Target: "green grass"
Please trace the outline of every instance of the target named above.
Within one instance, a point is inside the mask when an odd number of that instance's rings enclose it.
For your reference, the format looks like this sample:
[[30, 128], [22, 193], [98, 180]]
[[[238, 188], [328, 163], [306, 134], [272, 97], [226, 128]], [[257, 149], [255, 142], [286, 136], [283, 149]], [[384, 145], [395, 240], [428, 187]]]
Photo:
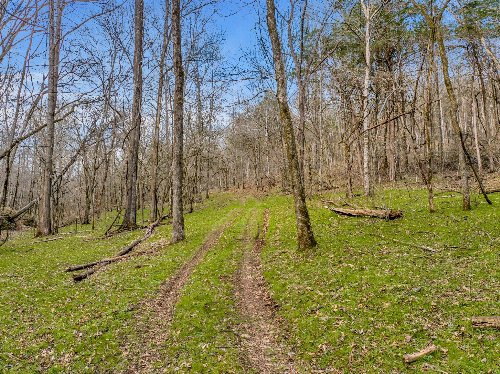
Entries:
[[[362, 206], [390, 206], [404, 211], [404, 218], [396, 221], [340, 217], [324, 208], [321, 199], [339, 199], [338, 195], [326, 195], [309, 201], [313, 226], [319, 245], [313, 251], [303, 252], [296, 249], [292, 198], [280, 196], [249, 198], [228, 194], [217, 195], [191, 214], [186, 215], [187, 241], [163, 249], [153, 256], [142, 256], [114, 264], [83, 282], [74, 285], [69, 274], [62, 272], [66, 266], [99, 259], [112, 255], [143, 232], [137, 231], [102, 240], [101, 236], [114, 217], [105, 217], [92, 232], [88, 226], [65, 228], [60, 240], [45, 242], [33, 239], [30, 232], [19, 235], [0, 248], [0, 372], [24, 373], [37, 372], [118, 372], [126, 369], [127, 361], [120, 351], [124, 342], [134, 338], [135, 306], [142, 300], [152, 297], [160, 285], [194, 254], [208, 234], [240, 210], [241, 214], [194, 271], [183, 292], [175, 311], [169, 339], [165, 342], [162, 365], [169, 371], [190, 372], [244, 372], [236, 331], [240, 318], [235, 307], [234, 278], [246, 243], [242, 240], [248, 233], [252, 238], [265, 206], [270, 208], [270, 225], [262, 258], [266, 279], [290, 334], [289, 342], [302, 360], [320, 369], [334, 368], [347, 373], [435, 372], [476, 373], [499, 372], [500, 334], [498, 330], [471, 329], [470, 317], [478, 315], [498, 315], [500, 310], [500, 194], [492, 195], [495, 205], [490, 207], [477, 197], [472, 212], [461, 212], [459, 197], [436, 197], [437, 213], [427, 213], [425, 191], [387, 190], [372, 200], [359, 197], [350, 202]], [[425, 347], [431, 342], [443, 349], [410, 365], [403, 364], [402, 356]], [[148, 242], [152, 243], [170, 238], [170, 227], [164, 224]], [[394, 242], [390, 238], [432, 247], [439, 252], [433, 253]]]
[[[241, 203], [226, 195], [210, 201], [205, 208], [186, 216], [186, 228], [189, 234], [187, 241], [166, 248], [157, 256], [139, 257], [110, 266], [106, 271], [97, 274], [85, 281], [75, 285], [69, 274], [63, 272], [65, 266], [100, 259], [115, 253], [124, 245], [142, 234], [142, 230], [118, 235], [110, 239], [98, 240], [110, 222], [103, 222], [94, 233], [84, 227], [85, 231], [72, 235], [67, 235], [61, 240], [40, 243], [26, 235], [14, 239], [0, 249], [0, 372], [34, 372], [41, 371], [74, 373], [119, 370], [123, 364], [120, 348], [121, 340], [130, 333], [134, 306], [143, 298], [150, 297], [164, 280], [189, 259], [208, 233], [223, 222], [229, 212]], [[161, 226], [150, 241], [170, 236], [170, 226]]]
[[239, 350], [235, 327], [238, 323], [238, 316], [236, 310], [234, 292], [234, 277], [241, 259], [243, 246], [252, 244], [245, 241], [246, 237], [253, 238], [257, 230], [256, 219], [261, 218], [262, 214], [257, 215], [254, 202], [246, 205], [247, 211], [239, 217], [233, 226], [226, 230], [219, 243], [206, 255], [205, 259], [193, 273], [176, 308], [174, 319], [171, 328], [170, 339], [166, 341], [167, 357], [166, 364], [170, 371], [175, 370], [210, 373], [240, 373], [244, 371], [240, 361], [241, 354]]
[[[273, 294], [292, 330], [292, 339], [303, 359], [320, 368], [334, 367], [347, 372], [391, 372], [431, 370], [458, 373], [481, 373], [499, 370], [500, 345], [498, 330], [472, 330], [470, 318], [476, 315], [498, 315], [500, 308], [499, 226], [500, 218], [500, 195], [493, 196], [495, 206], [491, 207], [480, 201], [472, 212], [461, 212], [459, 198], [437, 198], [438, 213], [427, 213], [426, 196], [422, 191], [392, 191], [385, 192], [372, 201], [359, 197], [352, 202], [361, 206], [390, 206], [404, 211], [404, 218], [396, 221], [340, 217], [323, 208], [318, 200], [311, 201], [311, 215], [319, 247], [307, 253], [296, 250], [293, 218], [290, 214], [291, 200], [283, 197], [269, 200], [271, 207], [271, 219], [268, 244], [264, 250], [265, 275]], [[444, 349], [409, 366], [403, 365], [402, 356], [426, 347], [431, 342]], [[381, 239], [379, 235], [401, 241], [430, 246], [440, 251], [432, 254], [420, 249]]]

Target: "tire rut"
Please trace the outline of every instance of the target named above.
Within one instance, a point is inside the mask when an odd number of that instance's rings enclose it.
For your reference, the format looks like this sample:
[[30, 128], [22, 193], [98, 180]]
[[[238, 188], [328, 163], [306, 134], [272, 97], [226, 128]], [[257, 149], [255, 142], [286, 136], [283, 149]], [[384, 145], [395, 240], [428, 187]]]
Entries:
[[[137, 325], [137, 335], [139, 339], [137, 346], [129, 347], [124, 347], [124, 353], [132, 361], [125, 373], [154, 373], [163, 371], [155, 365], [161, 362], [162, 346], [168, 337], [170, 325], [174, 316], [175, 307], [182, 294], [183, 289], [197, 265], [202, 261], [204, 257], [219, 241], [226, 229], [232, 225], [238, 216], [230, 219], [209, 234], [202, 245], [191, 258], [190, 260], [182, 265], [173, 276], [160, 286], [156, 296], [152, 299], [143, 302], [139, 309]], [[144, 316], [151, 316], [151, 318], [144, 318]]]
[[284, 343], [286, 338], [280, 326], [281, 322], [276, 314], [276, 305], [270, 295], [262, 273], [262, 267], [260, 259], [260, 253], [264, 245], [269, 223], [269, 211], [267, 208], [264, 213], [263, 231], [259, 230], [252, 246], [252, 240], [248, 233], [242, 262], [236, 278], [236, 285], [235, 290], [238, 310], [243, 321], [238, 328], [245, 364], [252, 370], [258, 373], [297, 373], [293, 359], [293, 355]]

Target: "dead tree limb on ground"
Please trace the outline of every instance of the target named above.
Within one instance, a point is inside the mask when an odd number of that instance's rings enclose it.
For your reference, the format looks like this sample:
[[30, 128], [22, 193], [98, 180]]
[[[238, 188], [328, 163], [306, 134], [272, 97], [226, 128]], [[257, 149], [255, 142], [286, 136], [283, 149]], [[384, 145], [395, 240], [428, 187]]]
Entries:
[[68, 267], [64, 272], [72, 272], [81, 270], [90, 269], [87, 272], [80, 274], [74, 276], [73, 279], [77, 282], [87, 278], [94, 273], [100, 268], [109, 264], [125, 259], [130, 252], [140, 244], [152, 236], [155, 230], [168, 215], [165, 215], [156, 221], [148, 227], [144, 236], [135, 240], [131, 243], [125, 247], [114, 257], [109, 258], [85, 264], [72, 266]]
[[481, 316], [479, 317], [472, 317], [472, 326], [476, 328], [495, 328], [500, 329], [500, 316]]
[[411, 363], [421, 358], [434, 352], [438, 350], [439, 349], [433, 344], [415, 353], [409, 354], [404, 355], [404, 362], [407, 363]]
[[353, 217], [364, 217], [379, 218], [388, 220], [392, 220], [403, 217], [403, 213], [399, 210], [385, 209], [357, 209], [339, 208], [324, 206], [328, 209], [338, 214]]

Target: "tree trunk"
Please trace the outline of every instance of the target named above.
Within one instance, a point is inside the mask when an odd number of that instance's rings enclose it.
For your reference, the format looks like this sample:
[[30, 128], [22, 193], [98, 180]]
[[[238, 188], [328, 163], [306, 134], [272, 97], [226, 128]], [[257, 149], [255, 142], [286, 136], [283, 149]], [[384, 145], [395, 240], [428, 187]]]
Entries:
[[371, 6], [369, 0], [366, 5], [364, 0], [361, 1], [362, 6], [365, 17], [365, 73], [363, 91], [363, 183], [365, 196], [373, 196], [373, 188], [371, 184], [370, 165], [370, 134], [369, 132], [370, 124], [369, 95], [369, 91], [371, 79], [371, 50], [370, 46], [371, 32]]
[[54, 233], [53, 223], [52, 206], [51, 202], [52, 196], [53, 172], [54, 139], [55, 133], [55, 117], [57, 101], [59, 70], [59, 57], [61, 38], [61, 28], [62, 14], [64, 6], [61, 0], [49, 0], [49, 29], [48, 36], [49, 40], [48, 95], [48, 104], [46, 118], [47, 125], [44, 142], [44, 165], [41, 195], [40, 195], [38, 224], [36, 236], [46, 236]]
[[5, 160], [5, 174], [4, 178], [2, 191], [0, 205], [0, 209], [6, 207], [8, 194], [8, 189], [11, 170], [12, 161], [11, 160], [11, 153], [9, 152], [6, 157]]
[[180, 0], [172, 0], [172, 28], [173, 48], [174, 70], [175, 79], [173, 121], [173, 149], [172, 172], [172, 242], [177, 242], [185, 239], [184, 227], [183, 204], [183, 129], [184, 91], [184, 72], [182, 60], [181, 21]]
[[290, 179], [292, 186], [295, 203], [296, 220], [298, 245], [300, 249], [305, 249], [315, 247], [316, 243], [311, 226], [308, 211], [306, 204], [303, 182], [301, 176], [293, 126], [292, 119], [288, 103], [286, 77], [275, 14], [276, 10], [274, 0], [266, 0], [267, 8], [267, 15], [266, 17], [270, 40], [271, 40], [277, 87], [277, 96], [285, 143]]
[[169, 41], [168, 34], [169, 0], [167, 0], [166, 4], [163, 37], [159, 65], [159, 74], [157, 94], [157, 103], [152, 150], [152, 169], [151, 192], [151, 212], [150, 217], [151, 221], [156, 221], [159, 215], [158, 208], [159, 201], [158, 200], [158, 178], [159, 156], [159, 148], [160, 128], [164, 82], [164, 80], [166, 55]]
[[463, 199], [462, 204], [464, 210], [471, 210], [470, 197], [470, 191], [466, 161], [465, 149], [465, 145], [462, 132], [457, 118], [459, 109], [458, 104], [453, 87], [449, 73], [449, 66], [441, 28], [440, 26], [431, 24], [430, 26], [436, 28], [436, 38], [440, 55], [443, 75], [445, 85], [450, 103], [450, 116], [451, 122], [456, 138], [459, 155], [459, 170], [461, 179]]
[[428, 51], [428, 55], [429, 63], [426, 84], [426, 98], [424, 113], [424, 133], [425, 143], [426, 165], [426, 185], [428, 192], [428, 198], [429, 210], [431, 213], [435, 211], [433, 185], [433, 158], [432, 135], [433, 131], [432, 114], [432, 103], [433, 73], [435, 65], [434, 54], [434, 41], [432, 38]]
[[133, 74], [134, 76], [134, 87], [132, 113], [132, 129], [129, 134], [130, 137], [129, 142], [126, 185], [126, 202], [124, 218], [122, 223], [121, 228], [127, 230], [134, 229], [138, 226], [136, 222], [137, 216], [137, 185], [138, 163], [141, 123], [142, 89], [143, 80], [142, 77], [144, 19], [143, 15], [144, 7], [143, 0], [135, 0], [135, 12], [134, 27], [135, 31], [134, 58]]

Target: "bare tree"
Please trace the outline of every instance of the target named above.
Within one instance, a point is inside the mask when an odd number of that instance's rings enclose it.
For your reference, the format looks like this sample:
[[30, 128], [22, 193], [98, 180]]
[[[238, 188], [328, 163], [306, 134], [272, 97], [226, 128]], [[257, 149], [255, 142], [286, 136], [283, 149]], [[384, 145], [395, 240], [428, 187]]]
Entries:
[[39, 215], [37, 231], [37, 236], [44, 236], [53, 234], [54, 231], [52, 219], [52, 203], [53, 167], [55, 120], [57, 100], [59, 75], [59, 61], [61, 42], [61, 27], [63, 14], [65, 3], [63, 0], [49, 0], [49, 31], [48, 29], [49, 46], [48, 99], [46, 119], [47, 124], [46, 131], [44, 138], [43, 179], [39, 205]]
[[169, 24], [170, 0], [166, 0], [166, 4], [162, 42], [159, 63], [159, 72], [156, 103], [156, 112], [153, 137], [152, 162], [151, 197], [151, 220], [154, 221], [159, 217], [158, 207], [159, 201], [158, 202], [159, 170], [158, 171], [159, 164], [160, 126], [163, 103], [164, 85], [165, 85], [166, 63], [168, 46], [170, 42], [170, 34], [168, 28]]
[[289, 172], [294, 196], [298, 244], [299, 248], [304, 249], [314, 247], [316, 243], [310, 222], [309, 215], [305, 199], [305, 195], [298, 157], [292, 120], [288, 100], [286, 77], [285, 70], [276, 19], [276, 10], [274, 0], [266, 0], [267, 8], [266, 18], [269, 35], [271, 41], [276, 81], [277, 85], [277, 96], [285, 143]]
[[121, 228], [124, 229], [132, 229], [136, 228], [137, 202], [137, 180], [139, 151], [141, 127], [142, 88], [143, 82], [142, 74], [143, 52], [144, 16], [144, 0], [135, 0], [135, 7], [134, 26], [135, 34], [134, 57], [133, 69], [134, 73], [134, 88], [132, 114], [132, 128], [129, 134], [129, 145], [127, 163], [126, 192], [126, 203], [125, 212]]
[[465, 138], [458, 120], [459, 106], [449, 71], [449, 62], [444, 40], [442, 20], [450, 0], [445, 1], [441, 8], [435, 11], [432, 6], [430, 11], [423, 5], [413, 0], [411, 1], [420, 11], [424, 18], [430, 30], [434, 33], [438, 47], [444, 81], [450, 104], [450, 118], [452, 127], [457, 141], [459, 156], [459, 169], [461, 177], [463, 199], [462, 204], [464, 210], [471, 210], [470, 197], [470, 190], [468, 170], [468, 166], [470, 166], [479, 185], [481, 192], [488, 203], [492, 204], [487, 195], [478, 172], [473, 163], [465, 142]]

